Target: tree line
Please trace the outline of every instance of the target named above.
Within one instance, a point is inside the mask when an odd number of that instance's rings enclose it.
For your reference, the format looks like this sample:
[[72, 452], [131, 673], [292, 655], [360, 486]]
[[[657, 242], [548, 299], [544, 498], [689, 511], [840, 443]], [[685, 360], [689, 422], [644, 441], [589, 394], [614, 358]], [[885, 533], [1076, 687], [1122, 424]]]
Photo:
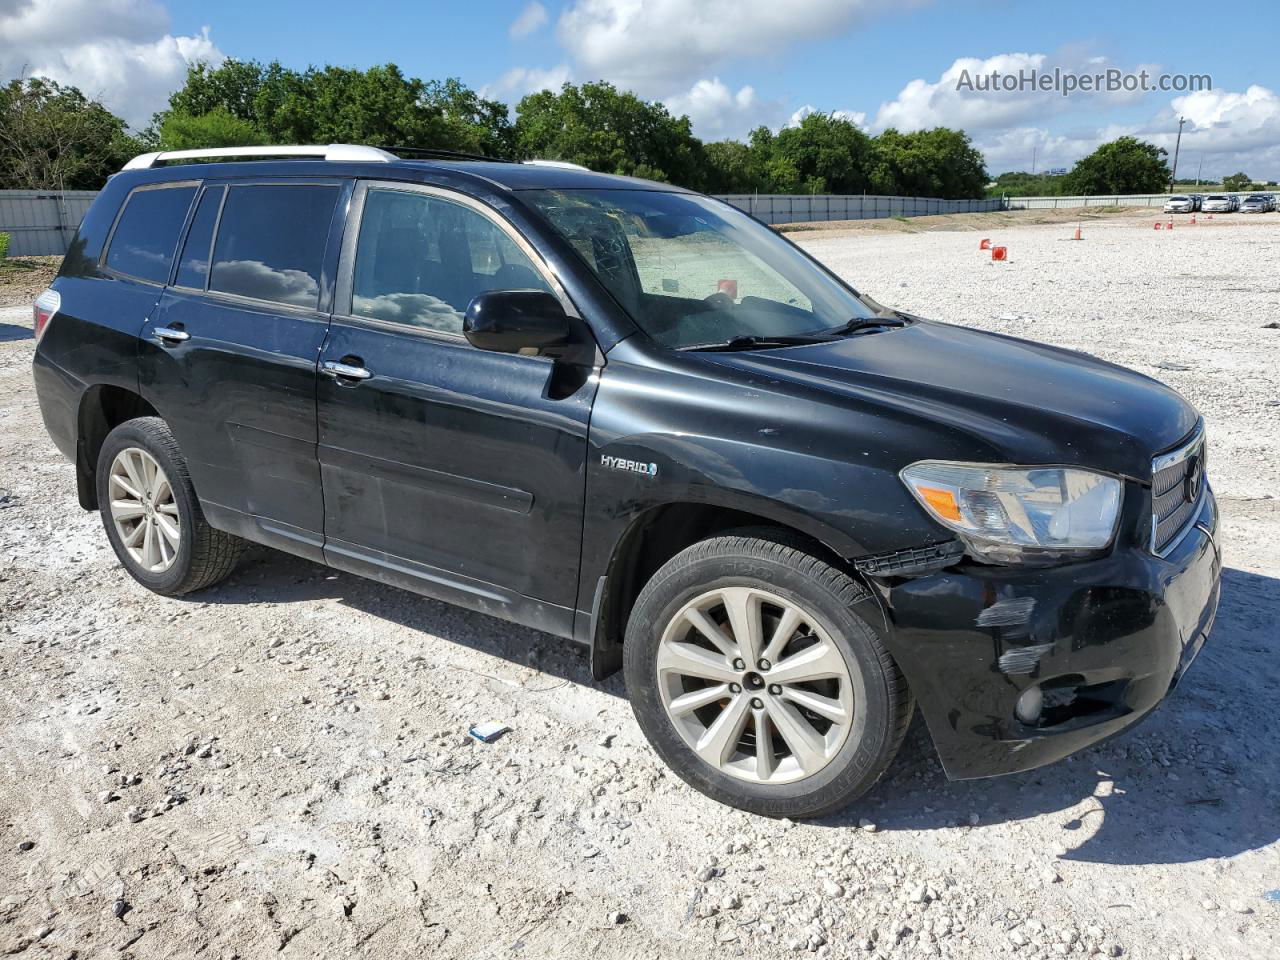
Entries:
[[[984, 159], [964, 131], [941, 127], [906, 133], [891, 128], [873, 137], [837, 114], [813, 113], [778, 132], [761, 125], [745, 139], [705, 143], [693, 135], [690, 119], [605, 82], [573, 84], [524, 96], [512, 111], [503, 102], [482, 96], [458, 80], [424, 80], [407, 76], [393, 63], [362, 70], [331, 66], [295, 70], [274, 62], [228, 60], [217, 66], [193, 64], [183, 85], [143, 131], [129, 132], [124, 121], [74, 88], [39, 77], [15, 79], [0, 88], [0, 188], [47, 189], [96, 189], [130, 157], [142, 152], [228, 146], [342, 142], [441, 149], [515, 160], [536, 157], [577, 163], [596, 171], [649, 178], [712, 193], [800, 193], [869, 194], [965, 198], [982, 196], [988, 182]], [[1069, 176], [1088, 193], [1161, 190], [1169, 179], [1162, 149], [1124, 137], [1079, 162]], [[1152, 185], [1158, 167], [1163, 180]]]

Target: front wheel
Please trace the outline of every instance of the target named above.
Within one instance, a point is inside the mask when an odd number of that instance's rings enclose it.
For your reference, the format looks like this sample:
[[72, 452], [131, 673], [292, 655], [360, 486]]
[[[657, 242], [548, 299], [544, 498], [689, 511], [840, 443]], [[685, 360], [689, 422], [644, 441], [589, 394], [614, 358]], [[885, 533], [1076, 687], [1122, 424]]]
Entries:
[[641, 592], [630, 618], [624, 644], [626, 686], [637, 721], [654, 748], [685, 782], [720, 802], [768, 816], [815, 817], [839, 809], [867, 791], [883, 773], [901, 745], [914, 706], [906, 683], [875, 630], [854, 611], [867, 592], [854, 578], [798, 546], [766, 534], [721, 536], [692, 545], [663, 566]]
[[96, 478], [100, 511], [110, 542], [119, 560], [133, 578], [152, 591], [167, 596], [177, 596], [212, 585], [228, 576], [238, 560], [244, 543], [240, 539], [210, 526], [203, 515], [178, 445], [164, 420], [156, 417], [144, 417], [124, 422], [111, 431], [100, 450]]

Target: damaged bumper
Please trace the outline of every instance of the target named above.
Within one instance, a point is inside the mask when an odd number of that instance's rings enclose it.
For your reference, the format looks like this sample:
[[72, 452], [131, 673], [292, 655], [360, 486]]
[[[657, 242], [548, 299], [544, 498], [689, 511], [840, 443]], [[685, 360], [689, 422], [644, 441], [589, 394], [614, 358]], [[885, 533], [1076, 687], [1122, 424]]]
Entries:
[[958, 780], [1025, 771], [1057, 760], [1128, 728], [1155, 708], [1182, 676], [1208, 635], [1218, 604], [1221, 561], [1216, 539], [1217, 511], [1212, 493], [1207, 493], [1193, 527], [1172, 552], [1162, 558], [1140, 549], [1118, 549], [1104, 559], [1049, 569], [1011, 569], [968, 564], [885, 586], [882, 596], [891, 626], [889, 644], [917, 698], [948, 777]]

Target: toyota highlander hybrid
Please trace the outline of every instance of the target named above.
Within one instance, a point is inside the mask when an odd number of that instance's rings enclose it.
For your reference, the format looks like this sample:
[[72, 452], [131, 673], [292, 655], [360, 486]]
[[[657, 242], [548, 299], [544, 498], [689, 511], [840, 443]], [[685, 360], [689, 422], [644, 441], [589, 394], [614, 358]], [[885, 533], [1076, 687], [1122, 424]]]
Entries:
[[683, 189], [546, 162], [510, 163], [443, 155], [408, 161], [376, 148], [338, 145], [145, 154], [112, 178], [90, 209], [55, 282], [36, 302], [34, 375], [47, 431], [74, 465], [80, 506], [98, 510], [122, 567], [146, 588], [171, 597], [212, 586], [230, 573], [249, 541], [580, 642], [598, 679], [622, 668], [637, 722], [658, 754], [689, 784], [724, 803], [772, 816], [819, 816], [865, 793], [887, 768], [918, 705], [948, 775], [960, 779], [1011, 773], [1044, 765], [1128, 728], [1155, 708], [1180, 678], [1210, 632], [1220, 588], [1216, 505], [1205, 475], [1206, 432], [1194, 407], [1159, 381], [1077, 352], [925, 319], [875, 303], [781, 236], [729, 205]]

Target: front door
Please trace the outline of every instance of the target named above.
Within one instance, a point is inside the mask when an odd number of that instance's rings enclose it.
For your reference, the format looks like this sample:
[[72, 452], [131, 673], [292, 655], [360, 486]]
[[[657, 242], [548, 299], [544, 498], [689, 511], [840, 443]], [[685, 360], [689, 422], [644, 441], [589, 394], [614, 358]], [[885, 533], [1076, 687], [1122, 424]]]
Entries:
[[206, 183], [196, 207], [174, 278], [141, 334], [140, 379], [142, 393], [168, 422], [180, 446], [206, 514], [215, 526], [321, 560], [323, 505], [316, 446], [315, 394], [316, 365], [328, 324], [328, 309], [343, 220], [339, 197], [351, 186], [338, 181], [281, 180], [269, 183]]
[[567, 632], [575, 603], [584, 495], [587, 430], [596, 377], [580, 376], [566, 387], [550, 359], [480, 351], [462, 337], [463, 312], [476, 293], [498, 289], [545, 289], [568, 301], [530, 246], [497, 214], [472, 199], [434, 187], [376, 183], [358, 185], [351, 209], [359, 231], [350, 230], [344, 246], [335, 313], [320, 360], [318, 453], [324, 485], [326, 558], [330, 563], [450, 601], [557, 632]]

